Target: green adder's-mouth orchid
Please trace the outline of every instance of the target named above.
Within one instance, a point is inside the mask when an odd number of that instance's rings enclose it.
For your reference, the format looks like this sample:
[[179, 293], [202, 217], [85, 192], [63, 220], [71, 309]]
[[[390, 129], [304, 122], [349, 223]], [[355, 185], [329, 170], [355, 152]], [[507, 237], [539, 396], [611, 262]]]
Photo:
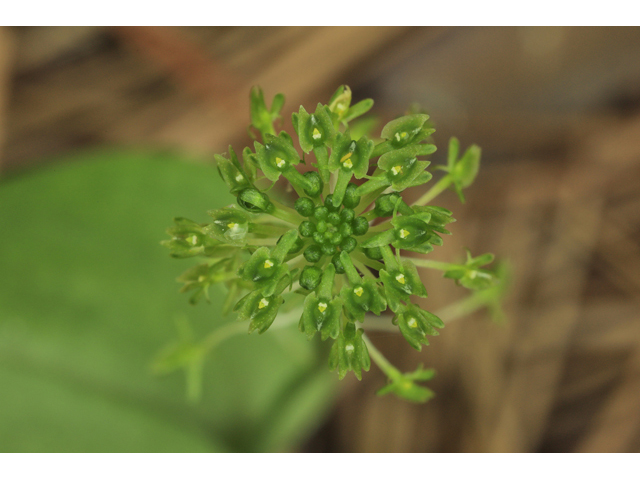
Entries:
[[[167, 230], [172, 239], [162, 242], [176, 258], [200, 256], [207, 260], [179, 277], [185, 291], [192, 292], [191, 302], [208, 297], [209, 286], [222, 284], [228, 291], [222, 314], [235, 312], [238, 320], [248, 322], [248, 331], [261, 333], [291, 322], [278, 323], [279, 317], [296, 319], [300, 329], [311, 341], [317, 332], [322, 341], [333, 341], [328, 364], [342, 378], [351, 370], [359, 380], [373, 360], [387, 375], [390, 383], [378, 393], [393, 393], [411, 401], [424, 402], [434, 393], [414, 382], [431, 379], [434, 371], [421, 369], [404, 374], [391, 365], [371, 343], [364, 330], [371, 328], [396, 329], [417, 351], [429, 343], [426, 337], [438, 335], [444, 320], [413, 302], [428, 295], [417, 268], [439, 268], [447, 279], [474, 291], [460, 311], [466, 314], [486, 304], [496, 310], [504, 288], [500, 273], [482, 267], [494, 259], [490, 253], [474, 258], [469, 254], [464, 265], [430, 260], [423, 256], [443, 244], [443, 237], [452, 233], [444, 227], [455, 221], [452, 211], [428, 203], [446, 188], [453, 188], [463, 202], [462, 189], [470, 186], [479, 171], [480, 149], [473, 144], [458, 160], [459, 142], [452, 138], [445, 174], [415, 202], [408, 203], [401, 194], [408, 188], [425, 186], [432, 178], [427, 157], [437, 150], [430, 140], [434, 131], [427, 115], [420, 112], [396, 118], [383, 127], [380, 138], [367, 138], [357, 124], [374, 103], [369, 98], [351, 106], [351, 89], [341, 85], [327, 104], [308, 111], [302, 106], [291, 116], [297, 139], [275, 128], [285, 99], [279, 94], [268, 109], [262, 91], [255, 87], [251, 93], [251, 125], [261, 136], [239, 156], [230, 145], [228, 155], [215, 155], [218, 172], [238, 203], [208, 212], [211, 222], [201, 224], [182, 218], [175, 219], [175, 225]], [[286, 180], [296, 195], [289, 199], [275, 184]], [[189, 356], [173, 356], [186, 359], [174, 367], [188, 369]], [[206, 345], [197, 351], [206, 352]]]

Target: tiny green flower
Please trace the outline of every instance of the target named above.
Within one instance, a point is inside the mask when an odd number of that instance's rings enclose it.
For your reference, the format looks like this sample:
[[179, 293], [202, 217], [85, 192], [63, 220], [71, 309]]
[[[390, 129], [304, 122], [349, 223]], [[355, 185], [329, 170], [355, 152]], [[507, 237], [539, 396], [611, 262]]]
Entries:
[[310, 152], [315, 148], [329, 144], [335, 135], [335, 131], [330, 116], [329, 108], [319, 103], [314, 113], [310, 114], [301, 106], [297, 118], [297, 125], [296, 132], [297, 132], [302, 150], [306, 153]]
[[420, 308], [415, 305], [410, 304], [400, 308], [397, 314], [395, 323], [399, 325], [400, 330], [402, 334], [412, 347], [420, 351], [423, 345], [429, 345], [426, 335], [435, 336], [439, 334], [436, 328], [443, 328], [444, 324], [441, 319], [435, 315]]
[[348, 371], [353, 371], [359, 381], [362, 377], [361, 370], [369, 371], [370, 367], [370, 359], [367, 347], [362, 337], [364, 329], [357, 329], [354, 323], [348, 322], [332, 346], [329, 356], [329, 366], [332, 371], [337, 369], [340, 380], [344, 377]]

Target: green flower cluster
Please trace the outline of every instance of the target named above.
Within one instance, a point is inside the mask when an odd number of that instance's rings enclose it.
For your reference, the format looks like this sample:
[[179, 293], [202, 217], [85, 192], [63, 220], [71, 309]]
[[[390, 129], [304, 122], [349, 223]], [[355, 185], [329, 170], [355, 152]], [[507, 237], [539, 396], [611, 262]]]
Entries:
[[[318, 332], [322, 340], [334, 340], [328, 364], [343, 377], [352, 370], [358, 379], [370, 368], [370, 345], [363, 328], [368, 314], [378, 316], [388, 309], [394, 313], [391, 322], [417, 351], [445, 325], [441, 319], [412, 302], [414, 298], [428, 296], [415, 265], [445, 270], [445, 276], [471, 288], [487, 288], [495, 283], [495, 275], [478, 267], [492, 260], [485, 255], [461, 265], [402, 257], [402, 250], [425, 254], [443, 243], [442, 236], [450, 234], [445, 225], [455, 221], [450, 210], [426, 204], [438, 192], [450, 187], [459, 192], [472, 183], [478, 170], [480, 150], [474, 145], [458, 160], [458, 140], [452, 139], [446, 175], [430, 190], [410, 206], [400, 194], [407, 189], [421, 186], [433, 179], [426, 156], [437, 151], [429, 139], [434, 131], [426, 114], [415, 113], [387, 122], [376, 140], [360, 134], [356, 119], [369, 110], [374, 102], [368, 99], [351, 106], [351, 90], [341, 85], [326, 105], [319, 104], [311, 114], [302, 107], [291, 117], [297, 141], [284, 131], [275, 131], [285, 97], [278, 95], [269, 109], [259, 88], [251, 92], [251, 126], [261, 134], [261, 140], [242, 150], [242, 163], [231, 146], [228, 156], [215, 155], [217, 167], [230, 192], [237, 197], [237, 204], [208, 212], [213, 221], [202, 225], [180, 217], [168, 231], [172, 239], [163, 242], [175, 257], [205, 256], [208, 261], [187, 271], [180, 279], [185, 284], [182, 291], [193, 291], [192, 302], [198, 301], [212, 284], [223, 283], [229, 292], [222, 312], [236, 311], [239, 320], [248, 322], [250, 331], [266, 332], [286, 305], [301, 302], [299, 328], [310, 340]], [[387, 369], [391, 383], [382, 393], [391, 391], [416, 401], [423, 401], [431, 395], [412, 381], [430, 379], [433, 372], [406, 375]], [[284, 178], [298, 198], [278, 196], [284, 189], [272, 188]]]

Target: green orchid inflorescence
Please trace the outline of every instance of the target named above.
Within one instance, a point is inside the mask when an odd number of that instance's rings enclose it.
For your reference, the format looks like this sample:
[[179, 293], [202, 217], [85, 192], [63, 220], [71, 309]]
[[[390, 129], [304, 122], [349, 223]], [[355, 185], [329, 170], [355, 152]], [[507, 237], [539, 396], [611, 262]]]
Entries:
[[[218, 171], [232, 194], [237, 197], [237, 204], [208, 212], [213, 221], [204, 225], [182, 218], [175, 219], [175, 226], [167, 230], [172, 238], [164, 242], [174, 257], [206, 256], [207, 261], [187, 271], [178, 279], [184, 283], [183, 291], [193, 291], [191, 302], [207, 297], [210, 285], [225, 284], [227, 296], [222, 313], [236, 312], [238, 320], [248, 322], [248, 332], [265, 333], [281, 315], [290, 319], [292, 310], [301, 330], [310, 340], [318, 333], [322, 341], [332, 339], [328, 365], [342, 378], [351, 370], [359, 380], [363, 370], [368, 372], [372, 358], [388, 376], [390, 383], [378, 393], [392, 392], [416, 403], [427, 400], [434, 393], [414, 382], [428, 380], [434, 371], [421, 369], [404, 375], [391, 366], [365, 335], [369, 317], [393, 312], [389, 325], [396, 328], [417, 351], [445, 325], [441, 318], [417, 305], [414, 299], [428, 297], [417, 267], [435, 268], [465, 287], [476, 290], [489, 290], [499, 284], [496, 272], [479, 268], [494, 259], [490, 253], [473, 259], [469, 254], [466, 264], [436, 262], [404, 253], [427, 254], [443, 243], [443, 235], [451, 234], [445, 227], [455, 221], [450, 210], [426, 204], [446, 188], [453, 188], [464, 202], [462, 190], [472, 183], [478, 171], [481, 150], [474, 144], [458, 159], [459, 141], [451, 139], [446, 174], [420, 198], [409, 205], [401, 195], [406, 189], [426, 185], [432, 178], [426, 157], [437, 150], [430, 140], [434, 131], [426, 114], [414, 113], [392, 120], [383, 127], [380, 138], [369, 140], [356, 119], [373, 107], [370, 98], [351, 106], [351, 89], [341, 85], [326, 105], [319, 104], [311, 114], [302, 106], [291, 116], [297, 142], [287, 132], [275, 130], [285, 98], [278, 94], [268, 109], [262, 91], [255, 87], [251, 93], [251, 125], [262, 137], [241, 152], [242, 163], [231, 146], [227, 156], [215, 155]], [[193, 358], [199, 360], [206, 348], [193, 348]], [[291, 188], [272, 188], [284, 179]], [[191, 357], [184, 355], [186, 367]]]

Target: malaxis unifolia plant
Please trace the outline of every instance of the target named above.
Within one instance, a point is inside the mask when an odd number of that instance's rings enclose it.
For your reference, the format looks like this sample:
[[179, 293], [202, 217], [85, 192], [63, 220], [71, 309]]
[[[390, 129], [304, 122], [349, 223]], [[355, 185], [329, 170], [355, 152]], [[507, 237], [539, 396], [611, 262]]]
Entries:
[[[297, 139], [276, 128], [285, 96], [278, 94], [268, 109], [260, 88], [251, 91], [251, 126], [262, 138], [241, 152], [242, 161], [230, 145], [228, 155], [215, 155], [218, 171], [231, 193], [237, 197], [237, 204], [208, 212], [212, 222], [203, 224], [179, 217], [167, 231], [171, 239], [162, 242], [176, 258], [200, 256], [207, 260], [180, 275], [183, 292], [191, 292], [191, 303], [207, 298], [210, 286], [223, 284], [227, 294], [221, 313], [235, 312], [239, 322], [220, 327], [202, 341], [194, 341], [186, 326], [180, 341], [164, 350], [155, 365], [161, 373], [186, 368], [190, 398], [199, 396], [199, 374], [204, 356], [222, 340], [239, 332], [238, 325], [248, 324], [248, 331], [261, 333], [297, 322], [300, 330], [310, 341], [317, 333], [322, 341], [332, 341], [328, 365], [341, 379], [351, 370], [360, 381], [362, 372], [369, 370], [372, 359], [390, 379], [378, 394], [393, 393], [413, 402], [425, 402], [434, 392], [416, 383], [431, 379], [434, 371], [420, 367], [412, 373], [403, 373], [391, 365], [373, 345], [364, 331], [368, 328], [397, 329], [417, 351], [444, 327], [442, 316], [448, 321], [487, 305], [497, 314], [504, 284], [501, 270], [493, 271], [482, 267], [494, 261], [492, 253], [473, 257], [468, 253], [465, 263], [445, 263], [426, 258], [450, 233], [446, 226], [455, 221], [450, 210], [430, 204], [436, 196], [451, 187], [464, 203], [463, 190], [474, 182], [480, 163], [480, 148], [473, 144], [460, 156], [458, 139], [450, 139], [447, 165], [434, 168], [445, 174], [410, 205], [401, 195], [407, 188], [423, 187], [433, 180], [426, 157], [437, 150], [430, 140], [434, 131], [426, 114], [416, 113], [396, 118], [384, 126], [378, 139], [361, 134], [366, 121], [353, 121], [371, 109], [373, 102], [370, 98], [352, 105], [349, 86], [340, 86], [326, 105], [320, 104], [311, 113], [301, 106], [291, 117]], [[428, 297], [417, 268], [434, 268], [474, 293], [465, 300], [444, 310], [445, 315], [435, 315], [416, 304], [415, 297]], [[277, 200], [276, 182], [287, 181], [296, 199]]]

